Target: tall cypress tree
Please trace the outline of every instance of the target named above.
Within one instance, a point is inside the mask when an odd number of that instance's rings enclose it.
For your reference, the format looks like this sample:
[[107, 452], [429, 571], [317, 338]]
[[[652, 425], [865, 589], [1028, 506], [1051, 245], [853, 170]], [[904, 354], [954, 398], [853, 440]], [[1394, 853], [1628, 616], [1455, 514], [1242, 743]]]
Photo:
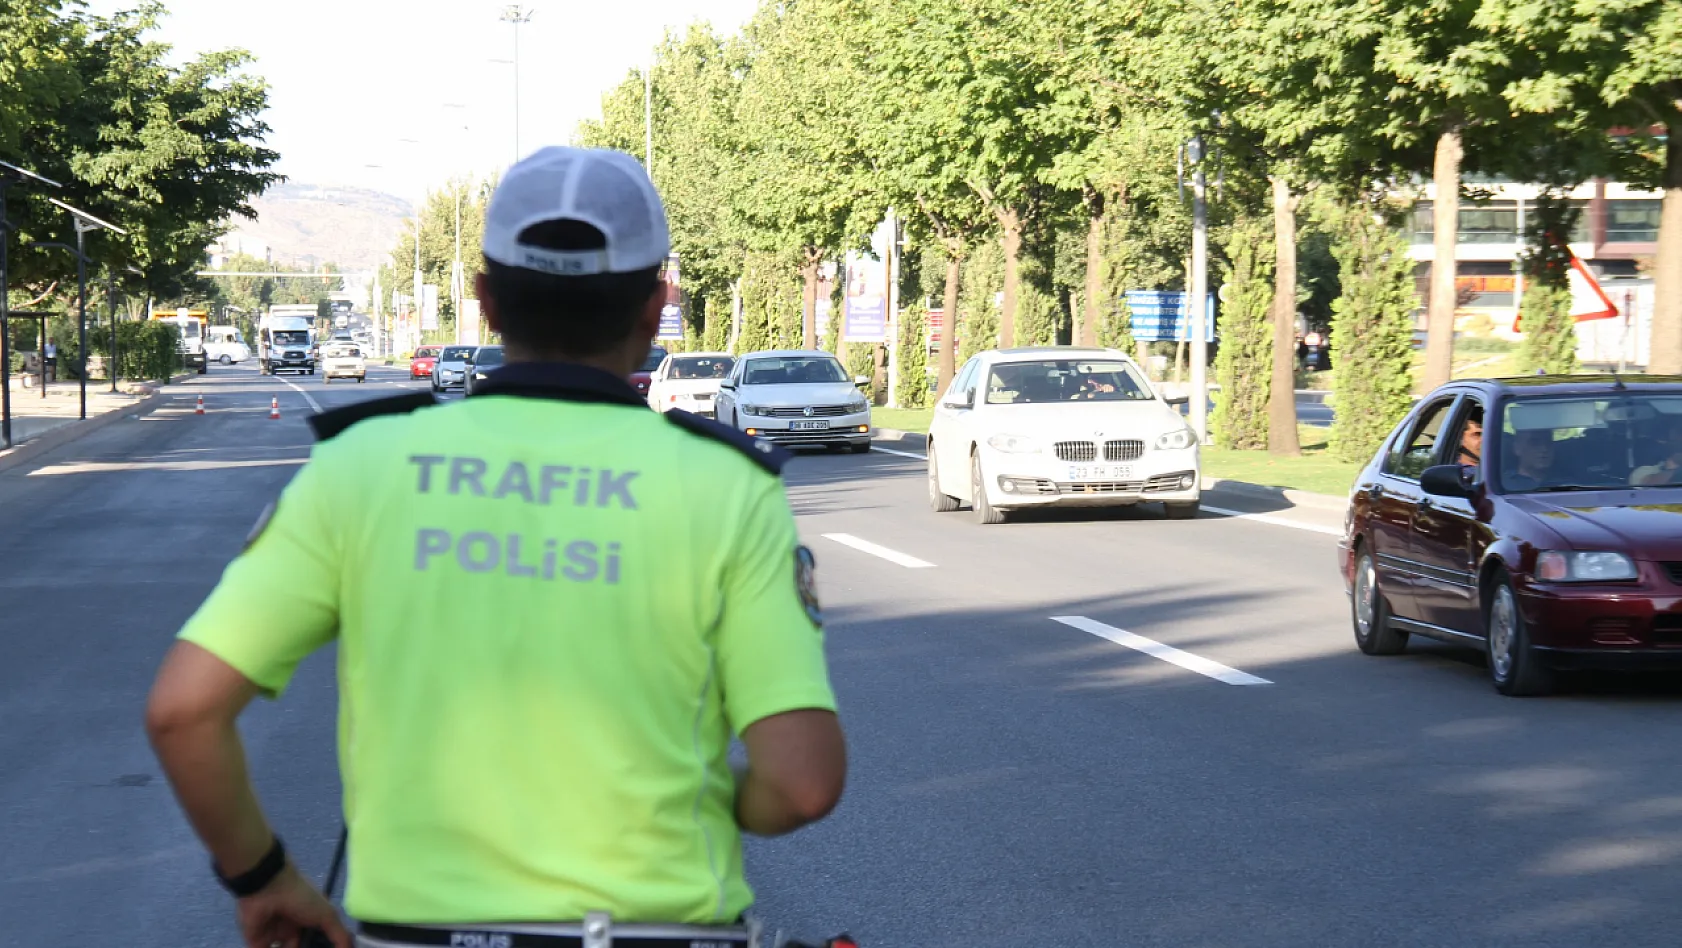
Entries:
[[1569, 274], [1572, 258], [1565, 242], [1578, 214], [1562, 196], [1550, 189], [1538, 196], [1527, 224], [1530, 245], [1521, 262], [1525, 278], [1525, 290], [1521, 303], [1519, 328], [1523, 335], [1517, 359], [1520, 370], [1526, 373], [1567, 374], [1577, 368], [1575, 323], [1570, 314]]
[[1268, 447], [1268, 410], [1272, 347], [1271, 317], [1273, 264], [1272, 231], [1269, 221], [1247, 217], [1232, 225], [1228, 246], [1228, 300], [1221, 313], [1220, 334], [1221, 340], [1215, 366], [1220, 391], [1210, 425], [1217, 445], [1236, 449], [1255, 449]]
[[1414, 268], [1406, 241], [1385, 204], [1358, 202], [1335, 213], [1333, 223], [1341, 233], [1332, 250], [1340, 265], [1341, 296], [1334, 302], [1332, 341], [1336, 414], [1330, 434], [1331, 453], [1345, 461], [1367, 461], [1411, 405], [1411, 353], [1413, 314], [1418, 304], [1414, 284]]

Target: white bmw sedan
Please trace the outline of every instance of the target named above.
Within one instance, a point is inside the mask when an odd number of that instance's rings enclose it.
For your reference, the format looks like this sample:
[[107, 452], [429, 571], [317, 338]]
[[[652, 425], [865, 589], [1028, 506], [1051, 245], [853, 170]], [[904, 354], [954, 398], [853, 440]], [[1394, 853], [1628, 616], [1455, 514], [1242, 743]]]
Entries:
[[660, 413], [675, 408], [710, 418], [715, 416], [715, 400], [720, 387], [733, 370], [735, 359], [727, 353], [675, 353], [667, 356], [651, 375], [648, 396], [649, 406]]
[[1009, 509], [1036, 506], [1116, 506], [1148, 501], [1164, 502], [1169, 518], [1188, 519], [1198, 515], [1201, 485], [1199, 449], [1195, 435], [1172, 404], [1158, 397], [1134, 361], [1121, 351], [1106, 349], [1050, 347], [986, 351], [966, 362], [936, 407], [928, 438], [928, 488], [932, 509], [947, 513], [968, 502], [981, 523], [1001, 523]]
[[717, 420], [765, 440], [787, 446], [848, 447], [855, 453], [867, 453], [871, 446], [871, 419], [869, 403], [836, 357], [828, 352], [816, 351], [761, 351], [742, 356], [717, 395]]

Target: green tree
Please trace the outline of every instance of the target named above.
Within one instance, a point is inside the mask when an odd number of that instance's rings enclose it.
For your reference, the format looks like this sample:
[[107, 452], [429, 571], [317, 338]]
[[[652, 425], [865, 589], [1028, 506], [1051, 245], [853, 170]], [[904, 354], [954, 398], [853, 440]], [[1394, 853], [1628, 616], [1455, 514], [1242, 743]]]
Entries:
[[1226, 248], [1230, 261], [1227, 269], [1228, 299], [1221, 312], [1220, 328], [1221, 341], [1214, 368], [1220, 392], [1210, 424], [1217, 445], [1237, 449], [1255, 449], [1268, 447], [1269, 364], [1273, 343], [1271, 321], [1273, 268], [1270, 225], [1266, 220], [1243, 219], [1231, 226]]
[[[195, 276], [208, 245], [223, 232], [230, 216], [254, 216], [248, 200], [280, 177], [269, 170], [278, 156], [263, 145], [267, 91], [262, 81], [242, 72], [252, 59], [243, 51], [215, 51], [178, 62], [169, 46], [148, 39], [164, 10], [157, 2], [109, 16], [94, 16], [77, 5], [46, 0], [21, 0], [0, 8], [0, 158], [62, 182], [52, 195], [124, 227], [130, 234], [101, 233], [88, 248], [118, 273], [125, 288], [163, 299], [209, 291]], [[61, 253], [26, 248], [29, 242], [73, 239], [64, 213], [43, 201], [13, 202], [12, 284], [39, 291], [66, 272]], [[137, 280], [126, 272], [131, 265], [145, 275]]]
[[999, 310], [995, 298], [1002, 292], [1003, 272], [1003, 252], [997, 242], [988, 242], [976, 247], [965, 263], [959, 307], [960, 317], [958, 324], [959, 361], [966, 361], [975, 354], [999, 345]]
[[1569, 284], [1571, 257], [1566, 241], [1578, 214], [1559, 192], [1550, 189], [1542, 192], [1530, 208], [1527, 223], [1529, 246], [1522, 259], [1525, 287], [1521, 305], [1519, 327], [1523, 335], [1517, 358], [1519, 369], [1526, 373], [1567, 374], [1576, 369], [1576, 326], [1571, 314], [1571, 295]]
[[927, 375], [927, 310], [920, 302], [901, 309], [899, 316], [896, 392], [898, 403], [902, 408], [923, 408], [928, 404], [929, 382]]
[[745, 33], [752, 50], [752, 64], [743, 82], [737, 116], [740, 140], [739, 173], [754, 184], [750, 199], [739, 201], [737, 210], [749, 229], [751, 243], [765, 250], [798, 252], [798, 269], [802, 285], [799, 348], [817, 347], [815, 318], [820, 266], [851, 234], [856, 237], [875, 224], [860, 147], [859, 115], [835, 106], [861, 85], [857, 72], [864, 63], [851, 57], [834, 55], [848, 28], [849, 0], [799, 0], [763, 5]]
[[1551, 119], [1563, 130], [1601, 138], [1608, 127], [1629, 129], [1615, 170], [1626, 180], [1663, 189], [1659, 244], [1655, 260], [1655, 295], [1649, 372], [1682, 374], [1682, 133], [1682, 7], [1672, 0], [1626, 0], [1614, 3], [1593, 3], [1582, 0], [1486, 0], [1478, 5], [1476, 22], [1487, 39], [1482, 45], [1517, 75], [1500, 90], [1514, 110]]
[[[862, 26], [857, 42], [867, 42], [868, 60], [886, 89], [865, 99], [878, 107], [873, 119], [881, 142], [900, 142], [900, 151], [883, 164], [926, 184], [918, 192], [941, 198], [953, 197], [961, 186], [972, 192], [996, 223], [1003, 253], [1003, 299], [998, 320], [1000, 345], [1015, 345], [1024, 240], [1048, 197], [1043, 178], [1059, 146], [1044, 134], [1024, 134], [1021, 116], [1047, 98], [1047, 76], [1037, 60], [1021, 56], [1021, 42], [1035, 8], [1005, 0], [922, 0], [872, 5], [853, 0], [849, 4]], [[955, 214], [949, 205], [935, 208], [955, 222], [972, 220], [968, 207]]]
[[1412, 381], [1410, 375], [1413, 316], [1417, 305], [1412, 261], [1396, 220], [1396, 209], [1376, 200], [1352, 203], [1328, 215], [1341, 236], [1333, 247], [1340, 265], [1341, 294], [1333, 305], [1332, 343], [1336, 413], [1330, 436], [1330, 451], [1341, 460], [1367, 461], [1411, 406]]

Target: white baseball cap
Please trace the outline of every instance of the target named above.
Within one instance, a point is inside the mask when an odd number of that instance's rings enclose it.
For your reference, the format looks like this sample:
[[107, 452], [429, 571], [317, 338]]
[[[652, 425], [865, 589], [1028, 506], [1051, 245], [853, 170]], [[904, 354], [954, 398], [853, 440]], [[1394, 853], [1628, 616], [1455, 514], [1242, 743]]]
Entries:
[[[626, 273], [658, 267], [670, 256], [669, 228], [663, 205], [648, 175], [636, 159], [620, 151], [552, 146], [540, 150], [512, 166], [496, 188], [487, 210], [483, 240], [483, 255], [499, 264], [563, 276]], [[561, 251], [520, 243], [519, 235], [533, 225], [560, 220], [578, 221], [595, 227], [607, 237], [604, 250]]]

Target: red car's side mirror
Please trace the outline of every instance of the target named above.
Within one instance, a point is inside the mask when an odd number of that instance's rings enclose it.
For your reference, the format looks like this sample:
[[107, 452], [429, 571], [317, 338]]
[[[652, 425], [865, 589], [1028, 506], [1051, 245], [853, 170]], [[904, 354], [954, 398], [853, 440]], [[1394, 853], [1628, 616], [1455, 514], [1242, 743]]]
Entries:
[[1420, 477], [1421, 488], [1428, 494], [1439, 496], [1471, 499], [1475, 496], [1477, 486], [1475, 472], [1472, 468], [1456, 464], [1434, 466], [1426, 469]]

